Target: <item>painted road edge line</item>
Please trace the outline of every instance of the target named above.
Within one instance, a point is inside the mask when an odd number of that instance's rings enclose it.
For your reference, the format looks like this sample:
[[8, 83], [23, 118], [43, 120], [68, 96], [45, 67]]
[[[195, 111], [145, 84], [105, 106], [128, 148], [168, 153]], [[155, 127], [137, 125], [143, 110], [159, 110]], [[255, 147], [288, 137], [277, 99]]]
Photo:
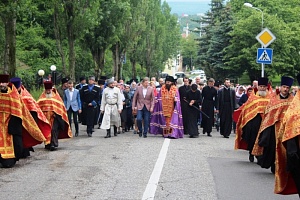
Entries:
[[170, 139], [166, 138], [164, 141], [164, 142], [157, 160], [151, 175], [146, 188], [143, 195], [142, 200], [153, 200], [156, 192], [157, 187], [160, 177], [164, 164], [167, 154], [169, 145], [170, 143]]

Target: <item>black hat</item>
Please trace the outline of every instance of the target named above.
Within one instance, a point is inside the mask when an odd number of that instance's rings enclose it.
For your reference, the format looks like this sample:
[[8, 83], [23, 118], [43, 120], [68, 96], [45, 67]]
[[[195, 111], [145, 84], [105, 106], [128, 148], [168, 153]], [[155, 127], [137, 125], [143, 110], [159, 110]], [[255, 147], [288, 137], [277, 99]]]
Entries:
[[18, 77], [13, 77], [15, 78], [11, 78], [10, 81], [13, 85], [14, 83], [14, 86], [18, 89], [21, 85], [21, 79]]
[[62, 84], [67, 83], [69, 80], [70, 79], [66, 77], [61, 79]]
[[290, 77], [284, 76], [282, 76], [281, 79], [281, 86], [284, 85], [291, 87], [293, 84], [294, 79]]
[[104, 85], [105, 84], [105, 80], [100, 79], [99, 81], [98, 79], [98, 85]]
[[220, 87], [221, 83], [218, 81], [217, 80], [214, 84], [215, 87]]
[[8, 83], [9, 81], [9, 75], [7, 74], [0, 74], [0, 83]]
[[79, 81], [80, 79], [80, 82], [84, 80], [86, 80], [86, 78], [84, 77], [80, 77]]
[[132, 83], [130, 81], [126, 81], [126, 84], [129, 85]]
[[268, 78], [262, 77], [258, 79], [258, 85], [263, 85], [267, 86], [268, 84], [268, 80], [269, 82]]
[[165, 79], [165, 81], [169, 81], [174, 83], [175, 81], [173, 76], [167, 76]]
[[100, 79], [105, 80], [107, 79], [107, 76], [100, 76]]

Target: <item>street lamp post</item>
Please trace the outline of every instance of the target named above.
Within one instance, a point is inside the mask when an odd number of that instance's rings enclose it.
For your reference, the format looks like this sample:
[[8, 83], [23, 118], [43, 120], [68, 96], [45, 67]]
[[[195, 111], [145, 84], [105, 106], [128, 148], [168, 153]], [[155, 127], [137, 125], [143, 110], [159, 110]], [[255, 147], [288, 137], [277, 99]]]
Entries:
[[50, 68], [50, 69], [52, 73], [51, 76], [53, 77], [50, 79], [53, 79], [53, 84], [56, 85], [56, 77], [57, 79], [56, 74], [56, 66], [55, 65], [51, 65]]
[[41, 70], [38, 71], [38, 75], [40, 76], [39, 83], [39, 89], [40, 87], [43, 83], [43, 77], [45, 73], [45, 71], [41, 69]]
[[[261, 24], [261, 30], [263, 30], [264, 26], [264, 14], [262, 10], [256, 7], [255, 7], [250, 3], [244, 3], [244, 6], [257, 10], [261, 12], [262, 16], [261, 19], [262, 17]], [[265, 66], [264, 63], [261, 63], [261, 67], [262, 69], [261, 73], [261, 77], [264, 77], [264, 70]], [[262, 48], [264, 48], [264, 47], [262, 44]]]

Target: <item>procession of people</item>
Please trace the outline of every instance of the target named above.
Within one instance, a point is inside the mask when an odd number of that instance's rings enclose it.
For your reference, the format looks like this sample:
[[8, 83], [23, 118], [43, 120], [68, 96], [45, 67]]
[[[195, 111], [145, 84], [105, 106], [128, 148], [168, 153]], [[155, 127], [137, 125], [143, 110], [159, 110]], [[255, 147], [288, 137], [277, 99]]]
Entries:
[[[276, 90], [272, 88], [267, 78], [260, 78], [253, 82], [253, 86], [234, 86], [230, 79], [226, 79], [222, 82], [217, 82], [211, 77], [206, 84], [198, 78], [194, 83], [187, 76], [178, 80], [171, 76], [157, 82], [155, 78], [143, 77], [139, 83], [137, 79], [132, 79], [124, 84], [123, 80], [117, 81], [102, 75], [98, 81], [92, 76], [80, 78], [80, 82], [74, 87], [75, 82], [67, 77], [63, 78], [60, 85], [56, 88], [51, 81], [44, 81], [44, 91], [36, 102], [22, 84], [22, 80], [16, 76], [11, 79], [3, 73], [0, 77], [0, 114], [2, 128], [0, 134], [0, 162], [3, 168], [13, 167], [18, 160], [29, 156], [35, 145], [44, 143], [45, 149], [53, 151], [58, 149], [58, 139], [77, 137], [85, 131], [79, 129], [79, 123], [86, 126], [86, 137], [92, 137], [96, 125], [101, 129], [107, 130], [104, 138], [115, 137], [122, 133], [132, 131], [140, 137], [147, 138], [148, 134], [159, 135], [165, 138], [175, 139], [187, 137], [192, 138], [199, 138], [199, 133], [202, 127], [202, 133], [211, 138], [214, 125], [222, 138], [229, 138], [231, 134], [235, 134], [235, 149], [247, 150], [249, 154], [249, 161], [254, 162], [256, 157], [257, 164], [264, 168], [270, 168], [275, 175], [275, 194], [300, 194], [300, 136], [299, 121], [300, 93], [296, 90], [290, 91], [294, 82], [293, 78], [282, 76], [281, 81], [281, 86]], [[76, 130], [72, 132], [72, 122], [73, 122]], [[297, 79], [300, 85], [300, 74]]]

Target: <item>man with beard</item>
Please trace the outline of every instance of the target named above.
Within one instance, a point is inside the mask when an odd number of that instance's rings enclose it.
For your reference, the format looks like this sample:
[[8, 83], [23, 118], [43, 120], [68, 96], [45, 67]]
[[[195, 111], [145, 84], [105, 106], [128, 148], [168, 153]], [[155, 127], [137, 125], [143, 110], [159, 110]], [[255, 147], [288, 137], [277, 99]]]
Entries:
[[179, 93], [176, 86], [174, 84], [174, 78], [171, 76], [167, 76], [165, 80], [165, 84], [161, 88], [157, 95], [157, 100], [154, 106], [154, 111], [153, 111], [150, 123], [150, 134], [161, 134], [165, 137], [174, 138], [183, 138], [183, 126], [181, 110]]
[[44, 147], [50, 150], [51, 151], [56, 150], [58, 146], [58, 139], [70, 138], [72, 137], [72, 133], [70, 129], [69, 122], [66, 109], [64, 104], [62, 100], [59, 95], [53, 87], [52, 88], [53, 84], [51, 81], [45, 81], [44, 83], [45, 91], [42, 93], [37, 102], [41, 109], [44, 114], [50, 123], [51, 127], [51, 137], [46, 139], [48, 144]]
[[103, 114], [103, 118], [100, 129], [106, 129], [108, 134], [104, 137], [106, 138], [110, 138], [111, 136], [111, 126], [114, 126], [114, 136], [117, 136], [117, 130], [121, 125], [121, 121], [120, 114], [122, 113], [123, 105], [122, 96], [119, 88], [115, 87], [114, 82], [111, 78], [107, 82], [107, 86], [109, 86], [104, 89], [102, 96], [101, 105], [100, 109], [102, 114]]
[[274, 92], [274, 96], [272, 96], [269, 103], [266, 108], [264, 115], [253, 150], [252, 149], [252, 154], [257, 157], [258, 163], [261, 167], [267, 169], [271, 167], [272, 173], [275, 173], [275, 151], [283, 152], [282, 148], [284, 148], [281, 141], [282, 133], [279, 132], [285, 113], [293, 99], [293, 97], [289, 92], [291, 87], [293, 83], [293, 78], [283, 76], [281, 79], [281, 86], [279, 90], [279, 94], [277, 96]]
[[83, 86], [81, 90], [80, 91], [80, 97], [82, 104], [82, 113], [81, 115], [82, 125], [87, 125], [87, 133], [88, 137], [92, 137], [92, 134], [94, 126], [95, 125], [97, 124], [99, 113], [100, 93], [100, 88], [96, 86], [95, 85], [95, 78], [94, 76], [90, 76], [88, 81], [88, 85]]
[[[287, 195], [292, 194], [298, 194], [300, 198], [300, 128], [300, 115], [299, 117], [300, 109], [300, 92], [298, 91], [289, 106], [284, 116], [282, 124], [279, 131], [280, 134], [277, 139], [278, 143], [282, 142], [284, 148], [276, 149], [276, 159], [275, 182], [275, 193]], [[298, 84], [300, 85], [300, 74], [298, 74], [297, 77]]]
[[224, 86], [225, 87], [218, 91], [218, 99], [220, 123], [220, 133], [224, 138], [228, 138], [231, 133], [232, 129], [232, 122], [233, 124], [232, 116], [234, 109], [235, 111], [236, 105], [236, 99], [235, 92], [234, 90], [230, 88], [231, 84], [229, 79], [225, 79]]
[[265, 109], [268, 104], [270, 100], [267, 89], [268, 82], [268, 78], [259, 78], [258, 81], [258, 90], [257, 95], [251, 95], [248, 100], [240, 109], [242, 109], [238, 119], [237, 124], [235, 144], [235, 149], [241, 149], [249, 151], [249, 161], [254, 163], [254, 157], [252, 154], [252, 150], [257, 137], [257, 136], [265, 110]]
[[198, 85], [196, 84], [192, 84], [191, 88], [192, 89], [188, 91], [186, 95], [186, 100], [188, 103], [186, 121], [186, 125], [184, 128], [186, 132], [190, 135], [190, 138], [197, 138], [199, 137], [198, 126], [197, 122], [198, 122], [199, 113], [200, 113], [198, 109], [202, 99], [200, 91], [198, 89]]
[[65, 91], [68, 87], [68, 84], [69, 78], [65, 77], [66, 78], [62, 78], [61, 83], [62, 81], [62, 85], [61, 86], [57, 88], [57, 92], [61, 98], [63, 102], [64, 99]]
[[201, 122], [203, 129], [203, 134], [207, 133], [207, 136], [211, 137], [212, 127], [214, 123], [214, 118], [215, 108], [217, 113], [218, 111], [218, 104], [217, 106], [218, 100], [218, 92], [214, 87], [215, 80], [212, 78], [211, 77], [208, 81], [208, 85], [203, 88], [202, 93], [202, 100], [203, 98], [202, 105], [202, 111], [209, 117], [202, 115], [202, 122]]
[[179, 88], [180, 99], [181, 105], [182, 117], [183, 121], [184, 133], [186, 135], [188, 134], [187, 130], [188, 122], [187, 118], [189, 113], [187, 109], [189, 108], [189, 106], [188, 102], [185, 101], [187, 93], [190, 89], [191, 88], [189, 84], [189, 79], [188, 77], [184, 77], [183, 82], [184, 80], [184, 85], [180, 87]]
[[9, 79], [9, 75], [1, 74], [0, 77], [0, 127], [1, 125], [0, 134], [0, 162], [3, 168], [8, 168], [13, 167], [18, 160], [23, 157], [24, 148], [28, 148], [46, 141], [46, 139], [43, 135], [40, 129], [38, 128], [29, 112], [22, 103], [17, 90], [13, 84], [8, 85]]

